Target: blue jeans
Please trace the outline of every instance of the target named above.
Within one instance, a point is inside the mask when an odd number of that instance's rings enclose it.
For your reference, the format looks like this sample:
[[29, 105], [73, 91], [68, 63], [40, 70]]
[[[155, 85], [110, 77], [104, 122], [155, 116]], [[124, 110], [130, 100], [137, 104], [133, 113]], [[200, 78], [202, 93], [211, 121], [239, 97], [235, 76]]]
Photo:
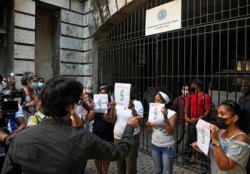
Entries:
[[173, 167], [174, 161], [176, 154], [176, 149], [175, 145], [174, 145], [170, 147], [158, 147], [152, 144], [151, 145], [151, 153], [152, 157], [155, 167], [155, 174], [173, 174]]

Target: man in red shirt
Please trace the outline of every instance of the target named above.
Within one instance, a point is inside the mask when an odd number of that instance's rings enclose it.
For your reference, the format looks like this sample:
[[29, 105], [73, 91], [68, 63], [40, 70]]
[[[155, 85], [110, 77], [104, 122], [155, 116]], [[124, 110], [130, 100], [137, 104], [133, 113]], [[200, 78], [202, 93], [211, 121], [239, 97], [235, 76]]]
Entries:
[[194, 79], [191, 83], [191, 93], [187, 96], [185, 104], [185, 114], [186, 128], [185, 133], [186, 131], [185, 138], [185, 144], [184, 163], [190, 163], [189, 159], [191, 158], [192, 154], [192, 147], [189, 145], [195, 141], [196, 141], [197, 135], [196, 128], [196, 124], [199, 119], [208, 119], [211, 108], [211, 98], [208, 94], [203, 91], [203, 82], [199, 79]]

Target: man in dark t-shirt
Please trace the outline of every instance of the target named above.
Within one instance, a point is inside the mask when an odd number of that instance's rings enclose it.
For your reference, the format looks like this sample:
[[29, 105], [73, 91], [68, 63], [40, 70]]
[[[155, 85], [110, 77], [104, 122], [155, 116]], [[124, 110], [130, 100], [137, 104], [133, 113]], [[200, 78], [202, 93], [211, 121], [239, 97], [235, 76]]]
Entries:
[[[239, 98], [238, 103], [240, 106], [241, 110], [241, 114], [244, 119], [244, 127], [247, 129], [242, 131], [244, 131], [249, 134], [248, 135], [250, 138], [250, 81], [246, 79], [243, 79], [241, 85], [241, 91], [243, 95]], [[250, 173], [250, 160], [248, 160], [248, 163], [246, 169], [248, 174]]]
[[243, 117], [245, 120], [244, 124], [245, 122], [245, 125], [247, 121], [248, 126], [244, 126], [248, 128], [247, 129], [242, 131], [246, 131], [246, 133], [249, 133], [250, 131], [250, 81], [245, 79], [243, 81], [242, 79], [241, 87], [241, 91], [243, 95], [239, 98], [238, 103], [239, 104], [241, 109], [241, 113]]

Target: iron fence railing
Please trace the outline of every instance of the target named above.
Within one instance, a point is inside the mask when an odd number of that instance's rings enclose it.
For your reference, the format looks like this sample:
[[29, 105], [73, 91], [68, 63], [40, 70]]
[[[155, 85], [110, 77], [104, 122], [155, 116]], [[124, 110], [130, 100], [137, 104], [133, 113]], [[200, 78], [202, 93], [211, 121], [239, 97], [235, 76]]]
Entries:
[[[172, 100], [180, 94], [181, 88], [184, 83], [198, 77], [204, 81], [205, 91], [210, 94], [213, 100], [219, 102], [230, 97], [232, 93], [236, 102], [239, 94], [236, 88], [232, 91], [232, 79], [228, 77], [232, 76], [232, 72], [236, 78], [241, 71], [241, 78], [249, 78], [250, 62], [250, 43], [249, 39], [250, 31], [250, 4], [249, 0], [190, 0], [182, 1], [182, 29], [167, 32], [145, 37], [145, 16], [146, 10], [170, 1], [155, 0], [142, 7], [132, 14], [125, 20], [110, 31], [107, 38], [99, 41], [98, 49], [99, 61], [99, 83], [108, 83], [112, 85], [116, 82], [133, 83], [138, 99], [143, 102], [145, 113], [145, 121], [147, 120], [148, 108], [148, 104], [143, 96], [148, 87], [154, 87], [158, 86], [165, 87], [172, 93]], [[145, 125], [141, 133], [141, 150], [149, 153], [151, 136], [145, 130]], [[200, 164], [198, 157], [194, 152], [193, 160]], [[211, 88], [212, 83], [216, 79], [217, 83], [217, 87]], [[182, 151], [176, 161], [182, 161]], [[236, 79], [238, 86], [240, 79]]]

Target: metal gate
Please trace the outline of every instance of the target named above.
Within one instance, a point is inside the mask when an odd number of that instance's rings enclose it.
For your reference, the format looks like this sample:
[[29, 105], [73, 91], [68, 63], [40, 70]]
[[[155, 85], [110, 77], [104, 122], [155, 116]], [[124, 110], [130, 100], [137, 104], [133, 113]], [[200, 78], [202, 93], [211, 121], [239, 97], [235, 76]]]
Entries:
[[[214, 101], [220, 102], [222, 99], [222, 90], [226, 91], [226, 98], [229, 98], [230, 93], [234, 93], [234, 100], [237, 101], [239, 94], [239, 78], [233, 83], [231, 77], [238, 77], [239, 71], [242, 77], [247, 78], [250, 70], [250, 43], [249, 39], [250, 33], [250, 0], [188, 0], [182, 1], [182, 27], [181, 29], [145, 37], [145, 16], [146, 10], [168, 2], [161, 0], [154, 0], [130, 15], [109, 32], [107, 38], [98, 42], [98, 59], [99, 83], [108, 83], [112, 85], [116, 82], [132, 83], [135, 87], [137, 98], [144, 103], [145, 117], [147, 121], [148, 104], [143, 97], [143, 93], [150, 87], [160, 86], [165, 87], [172, 93], [172, 100], [179, 95], [183, 84], [197, 77], [204, 81], [205, 91], [209, 93]], [[144, 129], [141, 136], [141, 149], [149, 153], [150, 137]]]

